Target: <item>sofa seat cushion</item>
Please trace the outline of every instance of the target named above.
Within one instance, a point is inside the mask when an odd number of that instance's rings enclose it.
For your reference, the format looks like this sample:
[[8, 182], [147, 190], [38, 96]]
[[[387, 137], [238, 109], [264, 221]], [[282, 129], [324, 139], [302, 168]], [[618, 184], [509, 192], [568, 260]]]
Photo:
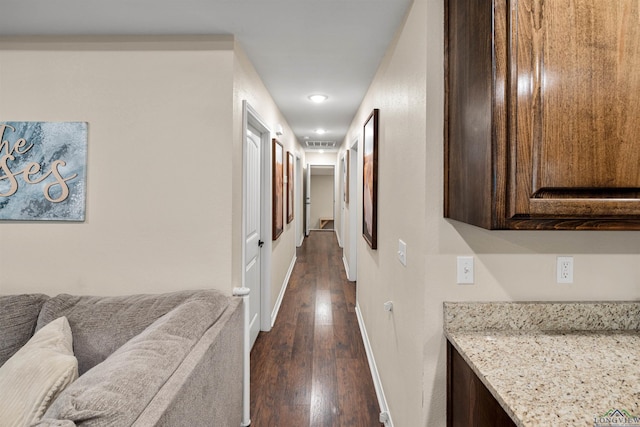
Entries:
[[78, 376], [76, 359], [73, 355], [72, 346], [72, 335], [67, 319], [63, 317], [53, 321], [41, 329], [0, 368], [0, 424], [8, 426], [30, 426], [41, 418], [52, 401]]
[[138, 417], [180, 364], [198, 340], [216, 321], [221, 313], [218, 299], [195, 298], [188, 300], [158, 319], [141, 333], [131, 339], [101, 363], [88, 371], [62, 393], [45, 414], [40, 426], [66, 425], [59, 420], [71, 421], [80, 426], [130, 426]]
[[62, 294], [49, 299], [43, 306], [38, 319], [37, 328], [60, 316], [68, 317], [74, 337], [74, 350], [79, 366], [79, 372], [81, 376], [91, 368], [102, 362], [117, 349], [132, 338], [139, 334], [160, 317], [186, 301], [206, 301], [216, 319], [229, 304], [229, 297], [217, 291], [211, 290], [183, 291], [153, 295], [111, 296], [77, 296]]
[[0, 296], [0, 329], [2, 332], [2, 338], [0, 341], [0, 367], [22, 347], [27, 343], [34, 333], [39, 313], [44, 303], [49, 297], [41, 294], [31, 294], [27, 295], [20, 295]]

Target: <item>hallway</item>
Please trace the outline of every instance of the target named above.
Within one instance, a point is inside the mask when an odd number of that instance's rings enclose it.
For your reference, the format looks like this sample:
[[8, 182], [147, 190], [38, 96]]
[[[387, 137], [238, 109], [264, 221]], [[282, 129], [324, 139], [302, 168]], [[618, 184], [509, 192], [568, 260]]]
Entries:
[[302, 247], [298, 249], [297, 260], [274, 327], [267, 333], [261, 332], [251, 353], [251, 425], [255, 427], [301, 427], [308, 426], [379, 427], [379, 408], [355, 312], [355, 283], [347, 281], [335, 232], [314, 231], [305, 239]]

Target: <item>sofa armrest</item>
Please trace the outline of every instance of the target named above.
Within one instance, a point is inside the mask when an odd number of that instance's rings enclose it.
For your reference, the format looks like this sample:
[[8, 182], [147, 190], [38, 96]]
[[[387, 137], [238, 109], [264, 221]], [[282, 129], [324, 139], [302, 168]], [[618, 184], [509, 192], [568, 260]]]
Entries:
[[205, 333], [132, 425], [137, 427], [190, 425], [213, 426], [240, 426], [242, 416], [243, 336], [244, 332], [242, 298], [234, 298], [229, 306], [221, 316]]

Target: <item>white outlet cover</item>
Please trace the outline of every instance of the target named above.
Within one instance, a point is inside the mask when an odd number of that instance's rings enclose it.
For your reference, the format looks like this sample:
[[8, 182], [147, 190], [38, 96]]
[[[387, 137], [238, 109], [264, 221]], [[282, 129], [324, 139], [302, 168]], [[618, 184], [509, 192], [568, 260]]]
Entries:
[[557, 256], [557, 283], [573, 283], [573, 257], [569, 256]]

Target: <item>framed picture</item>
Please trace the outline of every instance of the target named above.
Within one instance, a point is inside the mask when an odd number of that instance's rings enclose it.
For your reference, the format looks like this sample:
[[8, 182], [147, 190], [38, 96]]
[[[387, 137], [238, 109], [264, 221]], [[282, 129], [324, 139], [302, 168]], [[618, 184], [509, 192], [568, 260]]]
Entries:
[[294, 157], [291, 152], [287, 152], [287, 223], [293, 222], [294, 217]]
[[363, 236], [372, 249], [377, 249], [377, 187], [378, 181], [377, 171], [378, 161], [378, 133], [379, 109], [374, 109], [370, 116], [366, 119], [363, 132]]
[[0, 221], [8, 220], [25, 221], [85, 221], [85, 216], [88, 122], [0, 122]]
[[272, 141], [272, 224], [272, 239], [277, 240], [284, 228], [284, 217], [283, 213], [284, 209], [284, 165], [283, 146], [275, 138]]

